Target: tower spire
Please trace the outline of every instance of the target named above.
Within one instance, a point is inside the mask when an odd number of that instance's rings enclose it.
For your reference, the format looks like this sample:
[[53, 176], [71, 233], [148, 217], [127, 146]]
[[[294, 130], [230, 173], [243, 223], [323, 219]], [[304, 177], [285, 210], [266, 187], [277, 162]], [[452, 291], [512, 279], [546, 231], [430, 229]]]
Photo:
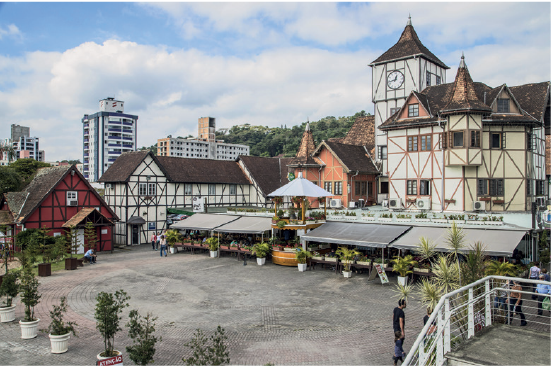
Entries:
[[411, 14], [409, 13], [408, 19], [407, 26], [412, 26], [411, 18]]

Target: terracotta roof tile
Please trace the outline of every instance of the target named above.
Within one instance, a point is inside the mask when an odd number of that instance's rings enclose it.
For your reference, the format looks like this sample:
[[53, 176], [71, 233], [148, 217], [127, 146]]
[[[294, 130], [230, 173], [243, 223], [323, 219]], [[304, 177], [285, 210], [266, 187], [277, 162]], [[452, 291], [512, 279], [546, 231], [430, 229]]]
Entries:
[[295, 157], [291, 161], [290, 166], [316, 166], [320, 165], [311, 157], [316, 148], [314, 142], [312, 133], [310, 129], [309, 123], [307, 123], [305, 130], [303, 134], [299, 148]]
[[191, 183], [217, 183], [240, 184], [250, 184], [250, 182], [241, 169], [236, 161], [217, 160], [209, 159], [194, 159], [162, 156], [154, 157], [164, 171], [172, 182]]
[[532, 83], [513, 87], [509, 87], [515, 98], [523, 110], [533, 117], [540, 121], [544, 120], [543, 119], [546, 108], [549, 102], [549, 94], [550, 82], [542, 82], [540, 83]]
[[264, 195], [266, 195], [274, 191], [280, 187], [288, 183], [287, 175], [288, 169], [287, 167], [293, 158], [273, 158], [265, 157], [243, 156], [238, 157], [243, 163], [247, 170], [258, 185]]
[[344, 144], [333, 142], [324, 142], [327, 146], [339, 159], [346, 167], [350, 171], [358, 171], [365, 174], [377, 174], [378, 171], [363, 146]]
[[147, 150], [140, 151], [128, 152], [121, 154], [109, 168], [104, 173], [98, 181], [99, 182], [124, 182], [128, 180], [128, 179], [138, 166], [148, 154], [150, 152]]
[[[364, 116], [362, 117], [357, 117], [356, 120], [345, 137], [341, 142], [344, 144], [364, 146], [370, 151], [374, 148], [375, 144], [375, 116]], [[330, 142], [335, 140], [329, 140]]]
[[9, 225], [14, 223], [14, 219], [12, 214], [10, 211], [6, 210], [1, 210], [0, 213], [0, 225]]

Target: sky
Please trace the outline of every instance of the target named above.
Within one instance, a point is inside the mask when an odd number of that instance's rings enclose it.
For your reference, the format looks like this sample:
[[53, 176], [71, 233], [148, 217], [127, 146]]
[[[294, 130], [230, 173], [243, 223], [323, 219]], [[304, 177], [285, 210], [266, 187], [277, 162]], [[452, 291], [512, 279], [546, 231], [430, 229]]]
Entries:
[[551, 80], [550, 34], [551, 10], [549, 2], [429, 3], [407, 2], [298, 3], [290, 2], [262, 3], [201, 2], [189, 3], [134, 3], [130, 2], [48, 3], [0, 2], [0, 139], [9, 138], [11, 124], [30, 126], [32, 136], [38, 136], [47, 161], [82, 158], [82, 117], [99, 111], [99, 100], [110, 96], [125, 101], [125, 113], [138, 115], [138, 147], [149, 146], [168, 135], [178, 136], [197, 135], [198, 117], [216, 117], [217, 129], [244, 124], [288, 127], [328, 116], [348, 116], [360, 111], [373, 112], [371, 97], [371, 69], [368, 65], [397, 42], [410, 14], [413, 26], [424, 45], [449, 67], [446, 80], [453, 81], [463, 51], [473, 80], [494, 87], [505, 83], [510, 86]]

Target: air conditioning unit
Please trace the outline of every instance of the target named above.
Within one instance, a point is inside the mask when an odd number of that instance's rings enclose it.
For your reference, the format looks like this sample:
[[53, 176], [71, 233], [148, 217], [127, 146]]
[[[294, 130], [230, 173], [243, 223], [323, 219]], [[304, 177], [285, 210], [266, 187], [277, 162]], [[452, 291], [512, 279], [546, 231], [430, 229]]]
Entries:
[[330, 202], [330, 207], [333, 208], [338, 208], [342, 207], [342, 204], [341, 199], [331, 199]]
[[69, 200], [67, 206], [78, 206], [78, 200]]
[[402, 207], [402, 199], [400, 198], [390, 198], [388, 201], [388, 205], [389, 209], [401, 209]]
[[416, 202], [416, 207], [419, 209], [427, 210], [431, 208], [431, 203], [430, 199], [426, 198], [422, 198], [424, 199], [417, 199]]
[[485, 210], [485, 202], [483, 201], [473, 201], [473, 211]]

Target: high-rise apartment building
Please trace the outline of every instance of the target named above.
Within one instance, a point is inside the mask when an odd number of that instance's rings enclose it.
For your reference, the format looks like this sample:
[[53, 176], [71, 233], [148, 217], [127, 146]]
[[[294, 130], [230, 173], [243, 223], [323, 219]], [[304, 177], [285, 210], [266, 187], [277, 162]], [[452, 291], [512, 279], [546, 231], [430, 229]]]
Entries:
[[236, 160], [239, 155], [249, 155], [250, 150], [249, 146], [236, 144], [224, 143], [224, 141], [215, 139], [215, 118], [209, 117], [200, 117], [198, 125], [199, 138], [175, 138], [169, 137], [157, 140], [157, 155], [162, 156], [170, 156], [186, 158], [197, 158], [223, 160]]
[[34, 159], [38, 161], [45, 161], [45, 156], [44, 151], [39, 149], [39, 137], [30, 137], [30, 128], [28, 127], [12, 124], [11, 127], [11, 143], [15, 151], [14, 159], [26, 158], [30, 158]]
[[91, 182], [96, 182], [102, 175], [123, 152], [136, 151], [137, 133], [137, 126], [138, 116], [124, 113], [124, 102], [110, 98], [99, 100], [99, 111], [91, 115], [84, 115], [82, 120], [83, 126], [83, 175]]

